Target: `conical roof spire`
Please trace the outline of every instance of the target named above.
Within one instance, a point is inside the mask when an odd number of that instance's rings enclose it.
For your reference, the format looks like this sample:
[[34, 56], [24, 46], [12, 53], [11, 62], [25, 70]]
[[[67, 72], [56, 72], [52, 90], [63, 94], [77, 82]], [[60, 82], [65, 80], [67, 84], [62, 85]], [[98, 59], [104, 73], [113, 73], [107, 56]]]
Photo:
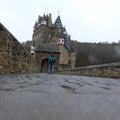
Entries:
[[59, 29], [63, 29], [63, 27], [60, 16], [58, 16], [54, 24], [54, 27]]
[[38, 19], [38, 24], [40, 24], [42, 20], [42, 18], [39, 14]]
[[38, 25], [37, 21], [36, 21], [33, 27], [35, 29], [36, 29]]

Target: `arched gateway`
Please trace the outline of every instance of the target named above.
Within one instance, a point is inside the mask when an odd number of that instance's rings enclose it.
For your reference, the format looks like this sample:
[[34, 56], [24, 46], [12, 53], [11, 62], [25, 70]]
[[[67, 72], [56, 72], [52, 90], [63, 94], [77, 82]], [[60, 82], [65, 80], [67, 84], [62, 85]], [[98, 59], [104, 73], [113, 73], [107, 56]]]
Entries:
[[42, 60], [41, 65], [41, 72], [47, 73], [48, 71], [48, 58], [46, 58]]

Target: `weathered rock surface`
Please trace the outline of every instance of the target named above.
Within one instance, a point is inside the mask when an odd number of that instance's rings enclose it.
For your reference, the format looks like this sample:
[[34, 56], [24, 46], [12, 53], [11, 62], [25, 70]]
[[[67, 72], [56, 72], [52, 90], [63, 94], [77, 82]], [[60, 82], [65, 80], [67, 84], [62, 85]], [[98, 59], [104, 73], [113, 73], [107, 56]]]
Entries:
[[92, 77], [78, 76], [68, 75], [48, 74], [2, 74], [4, 75], [0, 75], [0, 120], [120, 120], [120, 113], [119, 115], [120, 107], [120, 79], [114, 79], [102, 78]]
[[23, 48], [23, 47], [13, 35], [0, 23], [0, 73], [18, 73], [31, 72], [35, 72], [36, 70], [34, 61], [33, 56], [31, 56], [27, 50]]

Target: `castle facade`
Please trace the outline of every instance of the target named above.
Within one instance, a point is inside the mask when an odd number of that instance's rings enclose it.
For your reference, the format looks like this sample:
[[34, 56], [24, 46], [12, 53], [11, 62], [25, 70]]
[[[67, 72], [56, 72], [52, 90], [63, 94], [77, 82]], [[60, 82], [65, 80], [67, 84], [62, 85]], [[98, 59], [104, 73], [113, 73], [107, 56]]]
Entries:
[[73, 68], [75, 67], [75, 63], [76, 57], [75, 51], [71, 43], [71, 39], [69, 35], [68, 35], [66, 30], [65, 27], [63, 27], [60, 16], [57, 17], [54, 23], [52, 21], [52, 16], [51, 14], [47, 15], [44, 14], [43, 16], [38, 16], [38, 20], [35, 23], [33, 29], [32, 44], [31, 49], [31, 53], [32, 53], [34, 57], [36, 62], [36, 66], [37, 66], [39, 71], [44, 72], [46, 72], [48, 67], [48, 57], [52, 54], [54, 54], [57, 59], [56, 65], [55, 66], [55, 70], [58, 70], [68, 68]]

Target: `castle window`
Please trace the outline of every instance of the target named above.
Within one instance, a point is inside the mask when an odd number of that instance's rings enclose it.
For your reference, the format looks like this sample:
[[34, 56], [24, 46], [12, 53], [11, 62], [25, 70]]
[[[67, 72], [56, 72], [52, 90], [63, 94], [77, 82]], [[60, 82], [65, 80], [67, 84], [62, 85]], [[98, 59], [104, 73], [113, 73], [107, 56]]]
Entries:
[[64, 45], [64, 38], [59, 38], [58, 41], [59, 46], [60, 45]]

